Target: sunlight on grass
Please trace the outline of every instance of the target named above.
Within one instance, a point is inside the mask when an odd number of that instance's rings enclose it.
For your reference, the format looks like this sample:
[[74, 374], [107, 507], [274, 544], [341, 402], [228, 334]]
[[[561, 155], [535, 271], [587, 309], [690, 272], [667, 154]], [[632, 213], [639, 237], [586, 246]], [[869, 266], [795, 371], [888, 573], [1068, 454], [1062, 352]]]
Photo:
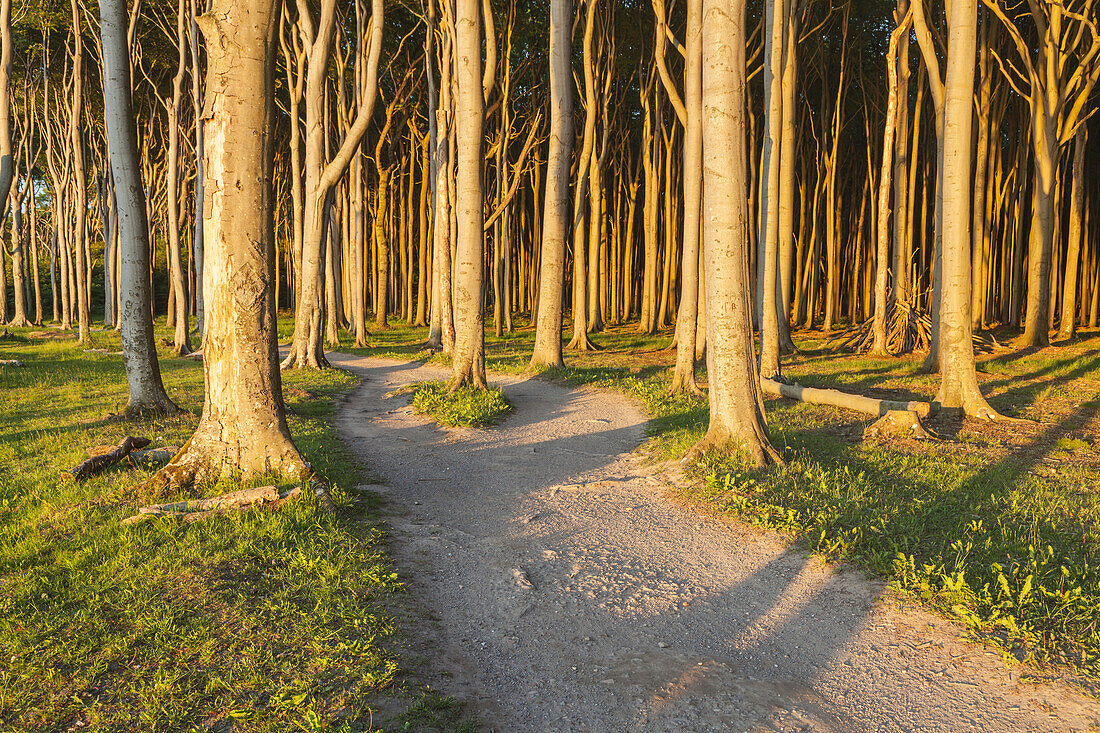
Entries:
[[[23, 367], [0, 367], [0, 468], [6, 479], [0, 483], [0, 728], [13, 731], [65, 730], [77, 725], [106, 731], [220, 729], [243, 731], [365, 730], [380, 697], [393, 697], [417, 708], [422, 694], [401, 678], [391, 644], [398, 630], [385, 606], [402, 587], [383, 550], [381, 529], [347, 488], [357, 483], [359, 471], [333, 428], [333, 400], [358, 381], [343, 370], [295, 371], [283, 375], [289, 422], [294, 439], [312, 465], [332, 483], [337, 511], [324, 510], [306, 496], [275, 509], [257, 508], [190, 523], [164, 519], [124, 528], [118, 523], [152, 498], [139, 484], [151, 471], [117, 466], [78, 484], [57, 481], [58, 474], [86, 457], [85, 449], [129, 434], [149, 436], [156, 445], [181, 445], [195, 427], [202, 400], [202, 363], [161, 356], [168, 393], [188, 412], [170, 419], [122, 421], [115, 417], [127, 400], [120, 355], [87, 353], [73, 341], [29, 340], [19, 333], [0, 342], [0, 358], [21, 359]], [[209, 495], [238, 487], [223, 483], [169, 496], [173, 499]], [[117, 335], [95, 332], [96, 346], [118, 350]]]
[[417, 413], [426, 415], [444, 425], [455, 427], [485, 427], [498, 423], [512, 409], [501, 390], [493, 387], [479, 388], [469, 385], [464, 385], [454, 392], [450, 392], [448, 382], [421, 382], [412, 386], [412, 406]]

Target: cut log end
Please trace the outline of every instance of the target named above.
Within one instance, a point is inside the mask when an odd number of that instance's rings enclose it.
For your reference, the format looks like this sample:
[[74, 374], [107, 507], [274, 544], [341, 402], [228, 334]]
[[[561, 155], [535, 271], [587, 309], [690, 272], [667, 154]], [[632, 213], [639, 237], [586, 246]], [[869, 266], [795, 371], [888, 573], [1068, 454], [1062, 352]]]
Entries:
[[907, 438], [919, 440], [933, 439], [933, 437], [921, 424], [919, 415], [915, 411], [907, 410], [890, 410], [864, 430], [863, 440], [888, 440], [894, 438]]

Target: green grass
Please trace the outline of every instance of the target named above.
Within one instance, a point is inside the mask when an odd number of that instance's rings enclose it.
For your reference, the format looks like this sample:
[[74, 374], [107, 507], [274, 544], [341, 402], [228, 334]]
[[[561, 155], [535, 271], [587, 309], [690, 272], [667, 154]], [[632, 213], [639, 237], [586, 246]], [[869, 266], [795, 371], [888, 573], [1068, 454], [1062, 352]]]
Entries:
[[455, 427], [485, 427], [498, 423], [512, 409], [501, 390], [493, 387], [479, 388], [467, 384], [452, 393], [447, 382], [438, 381], [416, 383], [412, 388], [412, 406], [417, 413], [426, 415], [444, 425]]
[[[284, 376], [291, 432], [308, 460], [332, 483], [336, 512], [323, 509], [306, 496], [274, 509], [256, 508], [193, 523], [158, 520], [133, 527], [120, 527], [120, 520], [151, 500], [188, 498], [237, 488], [228, 482], [164, 496], [140, 487], [149, 470], [115, 467], [78, 484], [57, 481], [59, 473], [84, 459], [87, 446], [116, 442], [125, 434], [146, 435], [157, 445], [180, 445], [194, 428], [202, 402], [202, 364], [161, 355], [168, 393], [188, 412], [170, 419], [123, 421], [115, 417], [125, 405], [126, 390], [120, 355], [85, 354], [74, 341], [30, 340], [26, 328], [0, 341], [0, 359], [20, 359], [25, 367], [0, 367], [0, 600], [0, 729], [16, 731], [87, 729], [107, 731], [225, 729], [242, 731], [367, 730], [371, 722], [414, 730], [461, 729], [463, 715], [451, 701], [444, 716], [423, 725], [403, 716], [405, 708], [422, 708], [423, 687], [392, 650], [402, 637], [388, 610], [403, 589], [384, 551], [382, 532], [362, 500], [352, 497], [360, 472], [332, 426], [333, 401], [357, 381], [345, 371], [288, 372]], [[117, 336], [94, 332], [95, 346], [118, 350]]]
[[[999, 645], [1007, 658], [1068, 666], [1095, 682], [1100, 676], [1100, 405], [1100, 333], [1086, 333], [1068, 347], [985, 355], [978, 360], [983, 385], [995, 409], [1036, 423], [1004, 425], [934, 419], [928, 425], [946, 441], [863, 444], [858, 437], [873, 418], [832, 408], [776, 399], [766, 400], [770, 435], [787, 465], [763, 470], [747, 467], [737, 454], [707, 456], [694, 468], [698, 482], [683, 495], [701, 506], [796, 536], [808, 550], [834, 560], [843, 560], [889, 581], [904, 593], [964, 623], [973, 635]], [[605, 351], [566, 355], [567, 368], [541, 371], [542, 378], [620, 390], [638, 399], [651, 415], [649, 451], [657, 459], [676, 459], [705, 433], [708, 417], [706, 400], [666, 394], [673, 351], [664, 351], [671, 333], [645, 336], [623, 326], [592, 337]], [[784, 359], [786, 374], [804, 385], [832, 387], [880, 397], [931, 399], [938, 386], [939, 376], [919, 373], [920, 357], [880, 358], [832, 353], [818, 334], [799, 334], [800, 354]], [[533, 333], [524, 328], [504, 338], [486, 337], [486, 361], [490, 369], [515, 373], [526, 369]], [[402, 329], [365, 352], [422, 359], [423, 329]], [[438, 353], [429, 360], [446, 363]]]

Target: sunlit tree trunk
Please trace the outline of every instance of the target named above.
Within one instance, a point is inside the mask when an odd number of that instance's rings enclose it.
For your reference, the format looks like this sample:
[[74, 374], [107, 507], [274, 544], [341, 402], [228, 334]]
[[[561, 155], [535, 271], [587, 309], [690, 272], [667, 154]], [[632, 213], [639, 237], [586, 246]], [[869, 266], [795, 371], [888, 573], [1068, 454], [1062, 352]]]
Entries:
[[970, 313], [971, 259], [970, 216], [973, 100], [977, 30], [977, 0], [953, 0], [950, 14], [943, 129], [942, 224], [943, 246], [940, 347], [942, 380], [936, 400], [945, 408], [959, 408], [968, 416], [995, 418], [996, 414], [983, 397], [977, 382]]
[[748, 178], [745, 163], [745, 12], [743, 0], [704, 0], [702, 41], [703, 157], [703, 256], [706, 263], [705, 285], [707, 302], [710, 423], [705, 437], [691, 450], [694, 455], [711, 448], [741, 447], [758, 466], [779, 458], [769, 444], [753, 347], [746, 234], [749, 216], [746, 194]]
[[548, 145], [546, 187], [542, 225], [541, 257], [535, 343], [531, 364], [532, 369], [543, 366], [558, 367], [564, 366], [562, 355], [562, 300], [564, 284], [564, 264], [569, 212], [569, 172], [573, 137], [573, 90], [570, 63], [572, 6], [570, 0], [551, 0], [549, 41], [550, 77], [550, 125]]
[[484, 355], [484, 314], [482, 304], [482, 289], [484, 277], [484, 199], [482, 173], [482, 154], [485, 93], [482, 86], [481, 20], [478, 0], [457, 0], [455, 26], [456, 31], [455, 64], [458, 93], [455, 132], [457, 144], [456, 191], [457, 235], [454, 273], [455, 339], [450, 387], [452, 391], [467, 383], [481, 388], [486, 385]]
[[274, 474], [296, 481], [306, 479], [312, 471], [290, 439], [282, 398], [275, 329], [273, 278], [274, 241], [271, 175], [273, 168], [272, 116], [273, 112], [275, 18], [272, 0], [212, 0], [210, 10], [198, 18], [207, 49], [204, 168], [209, 195], [204, 219], [206, 258], [204, 273], [208, 316], [204, 352], [205, 403], [198, 427], [184, 448], [153, 480], [177, 484], [214, 481], [226, 474], [244, 479]]

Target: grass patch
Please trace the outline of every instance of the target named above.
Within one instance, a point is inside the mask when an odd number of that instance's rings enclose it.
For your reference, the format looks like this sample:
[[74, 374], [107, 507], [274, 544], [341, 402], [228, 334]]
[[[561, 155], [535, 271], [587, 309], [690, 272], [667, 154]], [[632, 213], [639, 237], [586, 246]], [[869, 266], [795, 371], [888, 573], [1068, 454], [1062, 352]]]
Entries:
[[[340, 370], [285, 372], [284, 387], [291, 432], [306, 458], [332, 483], [337, 512], [325, 511], [306, 497], [274, 510], [258, 508], [187, 524], [159, 520], [125, 528], [118, 523], [152, 498], [137, 486], [150, 471], [115, 467], [77, 484], [56, 481], [59, 473], [83, 459], [86, 446], [116, 442], [125, 434], [146, 435], [157, 445], [181, 445], [195, 428], [203, 396], [201, 363], [162, 355], [161, 366], [170, 396], [187, 412], [169, 419], [123, 421], [116, 417], [127, 400], [121, 356], [86, 352], [73, 341], [28, 339], [29, 328], [0, 343], [0, 358], [22, 360], [24, 368], [0, 367], [0, 471], [5, 478], [0, 484], [0, 729], [18, 731], [94, 729], [108, 731], [219, 729], [240, 731], [367, 730], [370, 724], [408, 723], [401, 711], [422, 706], [420, 685], [402, 671], [393, 648], [401, 639], [388, 609], [403, 588], [384, 552], [382, 531], [352, 491], [360, 472], [333, 428], [334, 398], [352, 388], [356, 378]], [[238, 487], [232, 481], [160, 498], [178, 499], [212, 495]], [[95, 346], [117, 351], [117, 335], [94, 332]]]
[[426, 415], [444, 425], [455, 427], [485, 427], [498, 423], [512, 409], [501, 390], [493, 387], [479, 388], [467, 384], [452, 392], [445, 381], [421, 382], [413, 386], [411, 404], [417, 413]]

